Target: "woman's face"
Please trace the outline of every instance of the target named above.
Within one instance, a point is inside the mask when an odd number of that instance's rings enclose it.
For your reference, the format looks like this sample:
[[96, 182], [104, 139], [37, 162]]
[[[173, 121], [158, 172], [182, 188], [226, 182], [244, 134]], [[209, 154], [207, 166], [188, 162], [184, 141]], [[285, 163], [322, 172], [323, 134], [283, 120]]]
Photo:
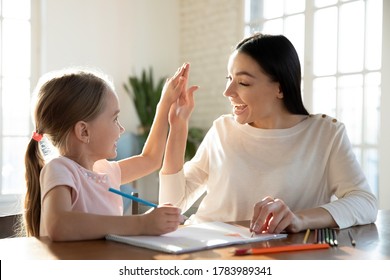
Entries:
[[282, 101], [283, 95], [280, 91], [280, 84], [271, 80], [264, 72], [256, 61], [252, 59], [249, 55], [235, 51], [230, 57], [228, 64], [228, 74], [226, 88], [224, 94], [230, 101], [233, 108], [233, 114], [237, 122], [241, 124], [249, 124], [255, 127], [262, 128], [270, 128], [280, 113], [284, 106]]

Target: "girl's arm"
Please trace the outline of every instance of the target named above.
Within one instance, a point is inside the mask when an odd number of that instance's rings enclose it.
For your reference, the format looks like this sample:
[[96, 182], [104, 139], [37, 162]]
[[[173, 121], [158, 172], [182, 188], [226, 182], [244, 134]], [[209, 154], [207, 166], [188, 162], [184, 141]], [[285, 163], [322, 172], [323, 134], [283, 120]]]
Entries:
[[168, 129], [168, 116], [171, 106], [177, 100], [184, 90], [185, 82], [187, 75], [189, 64], [183, 64], [183, 66], [178, 69], [174, 76], [166, 81], [159, 104], [157, 105], [155, 117], [149, 134], [142, 151], [141, 154], [119, 161], [122, 176], [121, 177], [121, 184], [126, 183], [137, 179], [149, 174], [161, 167], [163, 157], [166, 144]]
[[147, 214], [126, 216], [110, 216], [93, 214], [89, 213], [75, 212], [71, 210], [71, 196], [70, 187], [66, 186], [57, 186], [48, 192], [42, 204], [42, 215], [41, 220], [46, 226], [46, 231], [50, 239], [54, 241], [67, 241], [78, 240], [99, 239], [103, 238], [108, 234], [131, 235], [159, 235], [176, 230], [181, 221], [180, 209], [175, 207], [165, 206], [157, 208]]

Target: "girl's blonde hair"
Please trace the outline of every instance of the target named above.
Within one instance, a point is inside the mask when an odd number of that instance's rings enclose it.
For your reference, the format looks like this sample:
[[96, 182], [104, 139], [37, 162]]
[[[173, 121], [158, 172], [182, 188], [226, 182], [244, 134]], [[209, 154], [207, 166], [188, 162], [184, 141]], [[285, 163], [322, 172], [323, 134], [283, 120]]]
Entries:
[[[40, 135], [44, 135], [59, 152], [63, 155], [67, 150], [67, 139], [75, 124], [80, 121], [90, 121], [97, 117], [102, 110], [104, 103], [104, 98], [109, 90], [114, 92], [113, 86], [105, 76], [100, 73], [89, 70], [82, 70], [75, 69], [56, 72], [52, 72], [42, 77], [39, 82], [34, 93], [35, 97], [35, 106], [33, 118], [35, 125], [35, 132]], [[41, 199], [40, 173], [45, 163], [45, 158], [42, 149], [45, 150], [44, 143], [31, 139], [28, 145], [25, 156], [26, 178], [27, 187], [24, 208], [24, 229], [27, 236], [40, 236]]]

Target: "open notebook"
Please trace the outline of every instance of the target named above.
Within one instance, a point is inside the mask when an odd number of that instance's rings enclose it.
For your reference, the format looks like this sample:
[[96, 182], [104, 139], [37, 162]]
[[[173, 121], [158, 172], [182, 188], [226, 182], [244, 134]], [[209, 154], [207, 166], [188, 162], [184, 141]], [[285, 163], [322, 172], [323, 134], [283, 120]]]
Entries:
[[259, 234], [252, 237], [250, 235], [249, 229], [245, 227], [219, 222], [209, 222], [207, 223], [195, 224], [179, 228], [178, 230], [159, 236], [123, 236], [110, 234], [106, 236], [106, 239], [155, 250], [170, 253], [178, 254], [225, 246], [237, 244], [242, 244], [287, 237], [287, 234]]

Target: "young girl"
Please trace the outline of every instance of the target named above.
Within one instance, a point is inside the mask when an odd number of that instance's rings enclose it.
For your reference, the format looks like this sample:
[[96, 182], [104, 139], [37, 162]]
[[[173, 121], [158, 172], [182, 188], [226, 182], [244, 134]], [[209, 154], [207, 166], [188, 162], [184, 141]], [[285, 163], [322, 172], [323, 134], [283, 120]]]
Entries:
[[[103, 76], [87, 71], [78, 71], [58, 73], [50, 78], [44, 78], [37, 88], [37, 100], [35, 110], [35, 130], [28, 146], [25, 157], [27, 189], [25, 201], [25, 228], [28, 236], [46, 236], [56, 241], [99, 239], [110, 233], [125, 235], [159, 235], [176, 230], [181, 220], [181, 209], [168, 205], [164, 205], [142, 215], [122, 216], [122, 197], [107, 191], [110, 187], [119, 189], [120, 185], [135, 180], [152, 172], [161, 167], [168, 130], [168, 115], [171, 109], [170, 118], [175, 118], [176, 112], [193, 110], [193, 103], [186, 102], [186, 96], [192, 94], [196, 87], [191, 87], [186, 91], [189, 64], [184, 64], [165, 84], [150, 133], [141, 154], [116, 162], [105, 160], [116, 157], [116, 142], [124, 131], [118, 120], [120, 110], [117, 96], [112, 85]], [[43, 153], [47, 148], [46, 138], [58, 149], [59, 155], [45, 163]]]

